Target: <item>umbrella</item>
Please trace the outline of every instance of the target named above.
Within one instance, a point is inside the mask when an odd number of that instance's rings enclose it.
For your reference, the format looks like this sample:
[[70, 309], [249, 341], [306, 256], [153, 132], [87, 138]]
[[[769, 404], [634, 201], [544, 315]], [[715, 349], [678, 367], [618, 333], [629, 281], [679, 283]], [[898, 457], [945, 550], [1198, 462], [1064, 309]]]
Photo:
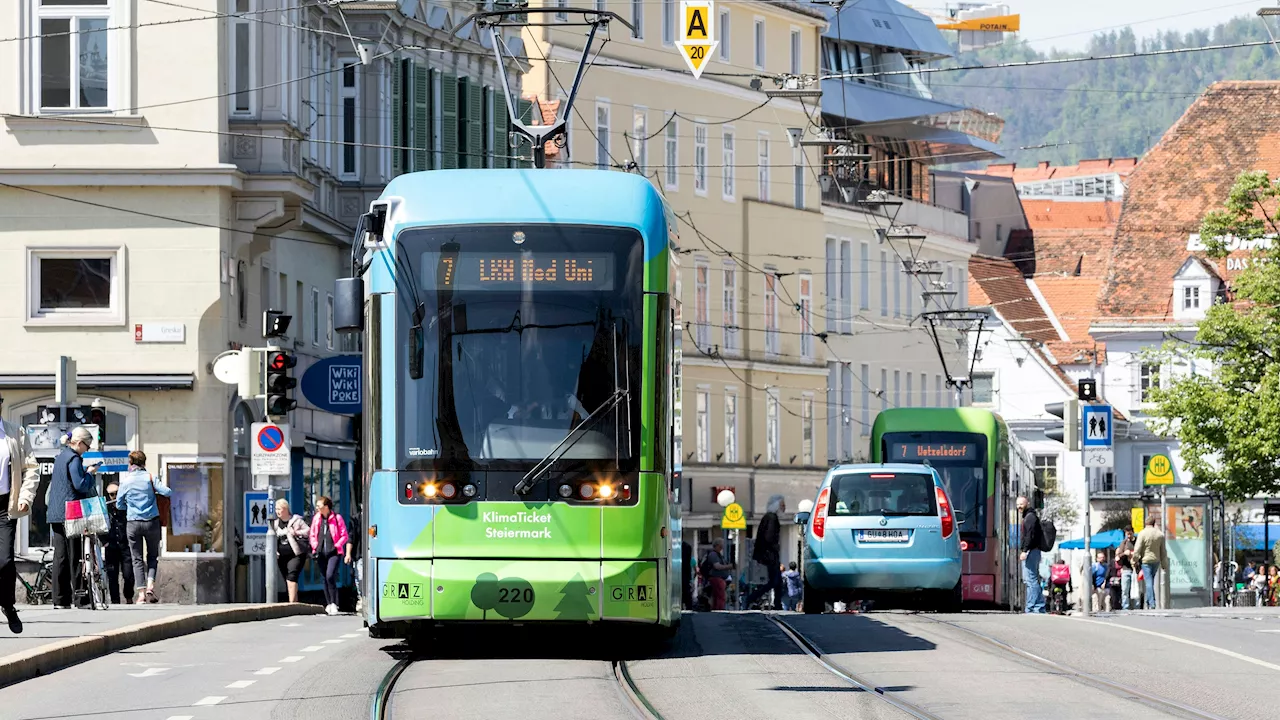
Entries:
[[[1124, 539], [1124, 533], [1122, 529], [1116, 529], [1096, 534], [1091, 537], [1090, 546], [1093, 550], [1118, 547]], [[1084, 548], [1084, 538], [1079, 538], [1061, 542], [1057, 545], [1059, 549], [1075, 550]]]

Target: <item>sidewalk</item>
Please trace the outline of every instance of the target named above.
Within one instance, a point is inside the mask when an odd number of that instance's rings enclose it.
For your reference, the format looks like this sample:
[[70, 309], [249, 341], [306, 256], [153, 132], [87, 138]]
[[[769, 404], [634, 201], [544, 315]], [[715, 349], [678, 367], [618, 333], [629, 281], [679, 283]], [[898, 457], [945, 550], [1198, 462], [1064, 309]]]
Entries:
[[21, 636], [10, 633], [0, 617], [0, 688], [126, 648], [198, 632], [223, 624], [271, 619], [306, 614], [322, 614], [323, 607], [298, 604], [251, 604], [187, 605], [156, 604], [152, 605], [114, 605], [105, 610], [56, 609], [49, 605], [33, 606], [19, 605], [18, 610], [25, 627]]

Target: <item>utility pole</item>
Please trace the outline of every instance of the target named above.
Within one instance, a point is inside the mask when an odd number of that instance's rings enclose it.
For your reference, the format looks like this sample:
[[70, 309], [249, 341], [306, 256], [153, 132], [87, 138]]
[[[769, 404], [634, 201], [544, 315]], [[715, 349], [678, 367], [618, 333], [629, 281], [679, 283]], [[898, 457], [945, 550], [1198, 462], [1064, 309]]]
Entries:
[[[1170, 591], [1169, 572], [1162, 565], [1158, 565], [1158, 572], [1160, 580], [1159, 593], [1159, 609], [1168, 609], [1170, 605]], [[1168, 517], [1167, 507], [1167, 488], [1161, 487], [1161, 513], [1160, 524], [1162, 532], [1166, 532], [1166, 549], [1168, 546], [1168, 531], [1166, 527], [1166, 521]]]

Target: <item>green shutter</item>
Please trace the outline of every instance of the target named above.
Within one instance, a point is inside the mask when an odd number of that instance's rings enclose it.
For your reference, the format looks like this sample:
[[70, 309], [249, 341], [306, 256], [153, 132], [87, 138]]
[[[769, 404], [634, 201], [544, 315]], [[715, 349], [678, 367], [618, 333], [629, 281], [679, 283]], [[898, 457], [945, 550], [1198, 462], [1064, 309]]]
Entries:
[[442, 167], [447, 169], [458, 168], [458, 144], [457, 127], [458, 105], [458, 84], [456, 76], [445, 73], [441, 81], [442, 125], [441, 141], [442, 159]]
[[401, 103], [401, 69], [399, 61], [393, 61], [391, 65], [391, 111], [392, 115], [391, 150], [392, 163], [391, 168], [392, 177], [402, 174], [404, 170], [401, 165], [401, 147], [404, 141], [402, 134], [402, 125], [403, 121]]
[[490, 90], [490, 101], [493, 108], [493, 117], [490, 128], [492, 136], [491, 147], [494, 157], [494, 168], [507, 168], [506, 157], [509, 153], [508, 142], [506, 134], [508, 126], [507, 110], [500, 90]]
[[[522, 123], [529, 124], [533, 124], [532, 115], [533, 107], [533, 103], [529, 100], [522, 98], [517, 101], [517, 112]], [[526, 160], [516, 161], [516, 166], [522, 168], [530, 168], [533, 166], [531, 162]], [[532, 158], [532, 148], [530, 147], [529, 152]]]
[[484, 121], [484, 105], [485, 91], [481, 86], [471, 83], [468, 87], [469, 91], [468, 134], [468, 146], [471, 153], [469, 167], [478, 168], [486, 168], [486, 157], [484, 151], [483, 125]]
[[427, 67], [414, 62], [413, 69], [413, 167], [415, 171], [429, 170], [429, 141], [431, 134], [431, 117], [428, 111], [428, 100], [430, 89]]

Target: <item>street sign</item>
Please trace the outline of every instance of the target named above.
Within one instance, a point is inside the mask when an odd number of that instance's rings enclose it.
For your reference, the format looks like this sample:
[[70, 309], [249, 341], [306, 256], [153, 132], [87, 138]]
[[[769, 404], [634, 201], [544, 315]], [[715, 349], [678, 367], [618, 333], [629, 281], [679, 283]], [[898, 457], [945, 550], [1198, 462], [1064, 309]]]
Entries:
[[676, 44], [695, 78], [698, 79], [709, 63], [712, 55], [719, 43], [715, 38], [715, 26], [716, 18], [712, 0], [682, 0], [681, 5], [681, 18], [680, 37]]
[[1147, 465], [1144, 481], [1144, 485], [1170, 485], [1174, 483], [1173, 463], [1167, 455], [1157, 454], [1150, 458]]
[[1085, 449], [1092, 448], [1106, 448], [1112, 446], [1114, 434], [1112, 409], [1110, 405], [1088, 405], [1083, 407], [1083, 412], [1081, 428], [1082, 444]]
[[270, 423], [253, 423], [251, 427], [252, 438], [251, 455], [251, 475], [289, 475], [291, 471], [291, 448], [289, 440], [289, 426]]
[[93, 451], [85, 452], [82, 456], [82, 463], [87, 466], [95, 462], [99, 463], [97, 473], [122, 473], [128, 471], [128, 450], [115, 450], [111, 451]]
[[358, 414], [362, 408], [361, 378], [362, 374], [362, 359], [360, 355], [341, 355], [320, 360], [309, 367], [303, 375], [300, 384], [302, 393], [311, 404], [322, 410], [339, 414]]
[[1083, 463], [1084, 467], [1110, 468], [1114, 467], [1114, 453], [1113, 448], [1087, 447], [1082, 450]]
[[1144, 509], [1140, 507], [1131, 509], [1131, 523], [1134, 533], [1140, 533], [1144, 527]]
[[266, 556], [267, 535], [263, 534], [258, 535], [246, 535], [244, 538], [244, 544], [243, 548], [246, 556]]
[[736, 503], [732, 503], [725, 507], [722, 517], [721, 527], [724, 529], [745, 530], [746, 526], [745, 515], [741, 506]]
[[273, 504], [270, 500], [268, 492], [260, 492], [246, 491], [244, 495], [244, 520], [245, 526], [244, 535], [264, 534], [268, 532], [269, 521], [274, 518], [274, 509]]

